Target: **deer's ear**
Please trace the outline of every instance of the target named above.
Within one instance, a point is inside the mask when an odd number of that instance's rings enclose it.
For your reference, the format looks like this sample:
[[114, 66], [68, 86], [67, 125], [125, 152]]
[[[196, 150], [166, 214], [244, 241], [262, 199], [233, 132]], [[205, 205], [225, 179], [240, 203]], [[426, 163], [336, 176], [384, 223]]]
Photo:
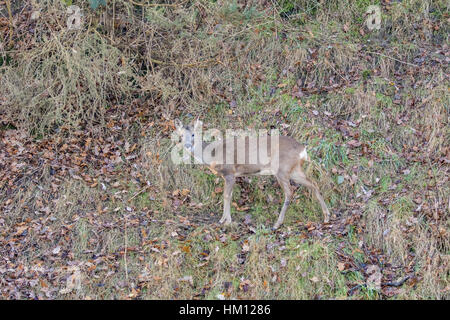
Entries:
[[194, 130], [196, 130], [202, 127], [203, 123], [200, 119], [199, 121], [199, 118], [197, 118], [194, 125]]
[[175, 119], [174, 122], [175, 128], [178, 130], [182, 129], [183, 125], [181, 121], [179, 119]]

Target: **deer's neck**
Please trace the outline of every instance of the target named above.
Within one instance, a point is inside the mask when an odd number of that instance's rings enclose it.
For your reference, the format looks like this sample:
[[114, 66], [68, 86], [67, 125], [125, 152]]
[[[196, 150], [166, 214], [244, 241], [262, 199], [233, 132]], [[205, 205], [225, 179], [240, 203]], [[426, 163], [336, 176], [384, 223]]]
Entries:
[[200, 164], [206, 164], [203, 160], [203, 151], [211, 142], [202, 141], [201, 146], [202, 147], [197, 150], [195, 148], [199, 148], [197, 147], [193, 148], [195, 149], [191, 149], [185, 148], [186, 151]]

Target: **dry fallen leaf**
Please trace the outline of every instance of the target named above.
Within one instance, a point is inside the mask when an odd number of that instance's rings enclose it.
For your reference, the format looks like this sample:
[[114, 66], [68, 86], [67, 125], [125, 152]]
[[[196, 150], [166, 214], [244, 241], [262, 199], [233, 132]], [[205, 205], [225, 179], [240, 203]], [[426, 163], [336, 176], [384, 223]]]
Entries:
[[21, 226], [17, 227], [15, 235], [17, 236], [22, 234], [24, 231], [28, 229], [28, 226]]
[[248, 241], [244, 241], [242, 248], [243, 253], [244, 252], [248, 252], [250, 251], [250, 247], [248, 243]]

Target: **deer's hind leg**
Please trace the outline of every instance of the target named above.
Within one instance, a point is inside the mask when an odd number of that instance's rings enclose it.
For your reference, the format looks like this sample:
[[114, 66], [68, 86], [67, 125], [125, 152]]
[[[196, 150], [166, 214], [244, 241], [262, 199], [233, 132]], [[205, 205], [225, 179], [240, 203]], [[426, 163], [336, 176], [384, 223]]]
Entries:
[[300, 167], [298, 167], [298, 169], [294, 171], [292, 175], [291, 174], [291, 179], [296, 183], [300, 184], [311, 189], [314, 193], [320, 204], [324, 215], [324, 222], [328, 224], [329, 220], [330, 214], [325, 202], [320, 193], [319, 190], [311, 180], [307, 178], [303, 171], [302, 171]]

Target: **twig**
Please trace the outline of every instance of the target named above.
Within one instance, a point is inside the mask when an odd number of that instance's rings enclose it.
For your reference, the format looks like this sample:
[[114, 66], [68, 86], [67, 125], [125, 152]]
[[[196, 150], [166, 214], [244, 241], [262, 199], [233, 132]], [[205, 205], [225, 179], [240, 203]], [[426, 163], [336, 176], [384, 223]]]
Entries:
[[127, 259], [127, 249], [128, 245], [127, 236], [127, 218], [125, 214], [124, 218], [125, 226], [124, 230], [125, 229], [124, 233], [125, 239], [124, 243], [125, 241], [124, 259], [125, 269], [127, 285], [128, 283], [128, 276]]
[[151, 186], [146, 186], [143, 188], [132, 196], [132, 197], [127, 200], [128, 202], [135, 198], [137, 196], [142, 193], [150, 187]]
[[174, 7], [181, 5], [187, 2], [188, 1], [183, 1], [179, 3], [169, 4], [150, 3], [141, 3], [131, 0], [129, 0], [129, 2], [135, 5], [140, 6], [153, 7], [157, 6]]
[[420, 67], [418, 65], [407, 62], [406, 61], [402, 61], [398, 59], [392, 57], [381, 53], [370, 51], [366, 51], [367, 53], [379, 55], [396, 61], [400, 63], [406, 64], [409, 65], [416, 67]]
[[338, 72], [332, 65], [328, 60], [328, 59], [325, 58], [325, 61], [328, 66], [345, 81], [346, 84], [350, 84], [349, 83], [348, 79], [344, 78], [341, 73]]
[[349, 296], [353, 295], [353, 292], [358, 289], [361, 288], [366, 287], [366, 284], [359, 284], [355, 286], [348, 291], [347, 294]]
[[[395, 282], [391, 282], [381, 283], [381, 286], [388, 286], [399, 287], [403, 285], [411, 276], [408, 275], [403, 279], [399, 281]], [[348, 290], [347, 295], [349, 296], [353, 295], [354, 291], [358, 290], [356, 289], [367, 288], [367, 285], [365, 284], [359, 284], [355, 286]]]
[[113, 0], [113, 11], [112, 15], [113, 13], [112, 26], [112, 39], [114, 42], [115, 30], [115, 0]]
[[[207, 60], [190, 63], [182, 64], [178, 64], [174, 62], [166, 62], [159, 60], [151, 58], [149, 60], [153, 63], [164, 65], [167, 65], [182, 68], [203, 67], [205, 67], [211, 65], [220, 64], [224, 66], [225, 66], [225, 64], [217, 58], [213, 59], [209, 59]], [[232, 58], [227, 61], [229, 62], [234, 60], [237, 58]]]
[[403, 279], [396, 282], [388, 282], [380, 284], [383, 286], [392, 286], [397, 287], [401, 286], [409, 279], [410, 279], [411, 276], [409, 275], [407, 276]]
[[113, 44], [116, 42], [112, 39], [113, 38], [106, 36], [108, 35], [103, 35], [99, 33], [96, 29], [97, 28], [90, 28], [88, 29], [93, 31], [101, 38], [103, 37], [107, 39]]
[[13, 30], [13, 19], [11, 7], [11, 3], [10, 0], [6, 0], [6, 5], [8, 13], [9, 19], [9, 36], [10, 34], [9, 42], [9, 46], [12, 46]]

